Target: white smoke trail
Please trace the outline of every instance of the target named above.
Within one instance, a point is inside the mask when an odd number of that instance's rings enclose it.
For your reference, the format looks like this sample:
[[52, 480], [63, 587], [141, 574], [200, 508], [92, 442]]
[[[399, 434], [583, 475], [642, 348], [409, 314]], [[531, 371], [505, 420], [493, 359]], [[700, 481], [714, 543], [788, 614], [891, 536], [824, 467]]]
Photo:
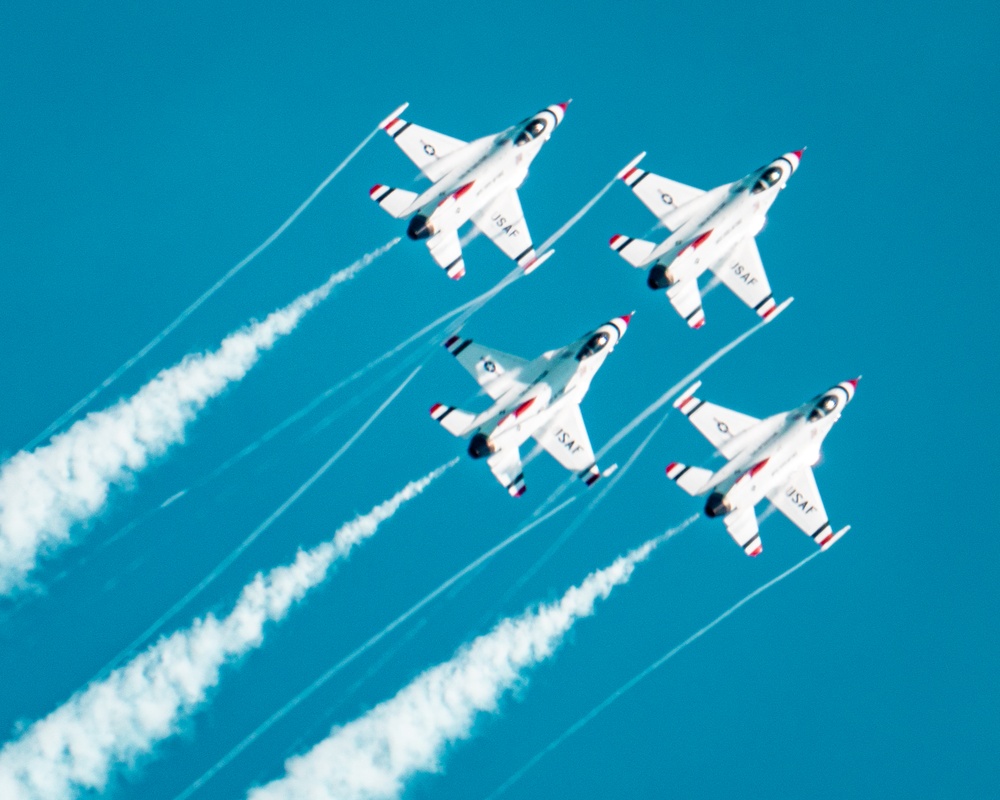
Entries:
[[529, 760], [485, 799], [492, 800], [505, 792], [546, 756], [553, 751], [636, 685], [680, 652], [760, 594], [786, 578], [817, 556], [822, 551], [815, 551], [798, 563], [759, 587], [648, 666], [612, 693]]
[[[491, 288], [472, 299], [441, 315], [356, 371], [351, 375], [321, 393], [300, 410], [295, 412], [234, 457], [234, 461], [243, 457], [309, 413], [324, 401], [369, 373], [374, 369], [420, 339], [435, 331], [445, 323], [457, 317], [448, 327], [446, 333], [437, 335], [436, 340], [462, 328], [472, 316], [498, 294], [524, 274], [520, 267], [512, 270]], [[590, 210], [593, 206], [613, 185], [612, 181], [605, 186], [538, 248], [537, 252], [542, 255]], [[470, 240], [475, 237], [467, 234]]]
[[419, 772], [439, 771], [445, 746], [471, 735], [474, 722], [480, 713], [496, 713], [502, 694], [522, 682], [524, 671], [551, 656], [575, 622], [594, 613], [597, 601], [607, 598], [614, 588], [629, 581], [635, 567], [669, 536], [665, 534], [650, 540], [602, 570], [593, 572], [578, 586], [570, 588], [560, 600], [531, 609], [518, 617], [502, 620], [493, 630], [462, 647], [450, 660], [425, 671], [391, 699], [380, 704], [355, 721], [333, 729], [329, 737], [305, 754], [286, 761], [286, 776], [249, 792], [248, 800], [276, 800], [327, 797], [343, 800], [399, 797], [408, 778]]
[[[633, 452], [622, 467], [606, 481], [598, 493], [556, 539], [528, 569], [524, 571], [514, 583], [501, 597], [497, 604], [502, 606], [527, 584], [583, 524], [607, 495], [631, 468], [662, 427], [669, 415], [668, 411]], [[559, 493], [558, 488], [537, 510], [543, 509]], [[682, 523], [682, 528], [694, 521], [696, 516]]]
[[105, 504], [111, 486], [124, 484], [137, 472], [183, 438], [186, 426], [208, 402], [233, 382], [241, 380], [256, 363], [262, 351], [270, 349], [278, 339], [293, 331], [305, 314], [325, 299], [335, 286], [351, 278], [397, 242], [398, 238], [330, 277], [324, 284], [302, 295], [288, 305], [226, 337], [217, 350], [185, 357], [179, 364], [162, 371], [134, 395], [100, 412], [93, 412], [37, 451], [21, 451], [0, 467], [0, 594], [20, 586], [39, 559], [69, 541], [72, 526], [95, 515]]
[[113, 659], [102, 671], [101, 676], [115, 666], [151, 637], [157, 633], [164, 624], [219, 577], [246, 549], [276, 521], [313, 485], [333, 466], [388, 407], [422, 368], [418, 366], [383, 402], [343, 445], [238, 545], [207, 575], [198, 584], [175, 603]]
[[32, 439], [23, 449], [29, 450], [50, 436], [95, 399], [101, 392], [112, 384], [160, 343], [223, 286], [276, 240], [309, 206], [335, 177], [344, 169], [378, 132], [376, 127], [362, 141], [313, 191], [301, 205], [264, 241], [233, 267], [162, 330], [148, 343], [113, 372], [96, 387]]
[[457, 458], [409, 484], [391, 498], [341, 527], [332, 538], [309, 550], [300, 550], [292, 563], [258, 575], [244, 587], [232, 611], [221, 620], [210, 614], [195, 621], [191, 626], [161, 640], [100, 682], [93, 683], [0, 750], [0, 796], [7, 800], [65, 800], [88, 790], [103, 791], [113, 770], [120, 765], [131, 765], [159, 742], [178, 731], [180, 721], [205, 701], [207, 691], [219, 682], [221, 668], [263, 644], [265, 623], [281, 621], [292, 607], [326, 578], [333, 563], [347, 557], [353, 548], [373, 535], [379, 526], [457, 462]]
[[185, 800], [194, 794], [278, 722], [304, 702], [342, 670], [370, 649], [426, 606], [472, 572], [533, 529], [569, 505], [576, 498], [570, 498], [540, 517], [531, 521], [457, 572], [437, 587], [325, 672], [281, 707], [255, 729], [174, 799]]

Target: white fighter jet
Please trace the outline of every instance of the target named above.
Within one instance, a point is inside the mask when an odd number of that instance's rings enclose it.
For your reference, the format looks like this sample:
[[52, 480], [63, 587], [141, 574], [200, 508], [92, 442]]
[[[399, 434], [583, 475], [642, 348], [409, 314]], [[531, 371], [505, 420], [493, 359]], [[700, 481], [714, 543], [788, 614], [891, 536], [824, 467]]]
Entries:
[[589, 486], [614, 470], [614, 465], [603, 473], [598, 468], [579, 405], [589, 389], [592, 379], [625, 332], [631, 318], [630, 314], [613, 319], [568, 345], [545, 353], [531, 361], [486, 347], [454, 335], [443, 344], [495, 402], [489, 409], [477, 414], [440, 404], [431, 407], [430, 415], [454, 436], [471, 437], [468, 452], [475, 459], [487, 457], [487, 463], [495, 477], [513, 497], [520, 497], [526, 490], [519, 448], [530, 436], [566, 469], [573, 471]]
[[799, 150], [784, 155], [735, 182], [704, 191], [640, 169], [633, 162], [617, 175], [658, 218], [670, 235], [659, 244], [618, 234], [610, 239], [610, 247], [635, 268], [650, 268], [646, 284], [653, 290], [666, 288], [669, 301], [691, 328], [700, 328], [705, 320], [697, 278], [707, 269], [766, 321], [777, 309], [754, 238], [764, 226], [768, 210], [799, 164], [803, 151]]
[[826, 551], [850, 529], [849, 525], [834, 533], [830, 524], [811, 469], [819, 460], [822, 442], [855, 394], [858, 378], [840, 383], [796, 409], [761, 420], [696, 398], [694, 394], [701, 384], [694, 383], [674, 403], [728, 462], [718, 471], [672, 463], [666, 467], [666, 475], [692, 496], [709, 494], [704, 510], [709, 517], [723, 516], [727, 531], [748, 556], [757, 556], [762, 550], [754, 506], [765, 498]]
[[377, 184], [370, 191], [370, 196], [394, 218], [409, 219], [407, 234], [413, 240], [425, 239], [432, 256], [451, 279], [459, 279], [466, 273], [457, 229], [470, 220], [510, 258], [527, 273], [538, 267], [553, 251], [536, 258], [517, 192], [527, 175], [529, 166], [562, 120], [568, 104], [559, 102], [505, 130], [468, 143], [407, 122], [398, 116], [405, 105], [380, 125], [433, 185], [421, 194]]

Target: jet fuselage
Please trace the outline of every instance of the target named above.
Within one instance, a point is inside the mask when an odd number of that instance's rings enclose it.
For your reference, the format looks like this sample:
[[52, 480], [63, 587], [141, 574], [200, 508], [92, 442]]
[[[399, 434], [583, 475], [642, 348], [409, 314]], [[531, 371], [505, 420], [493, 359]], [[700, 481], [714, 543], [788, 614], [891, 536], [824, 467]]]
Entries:
[[[520, 187], [527, 175], [529, 166], [561, 121], [565, 111], [565, 104], [556, 104], [498, 134], [481, 138], [437, 162], [437, 170], [447, 169], [446, 173], [415, 199], [402, 216], [412, 216], [407, 232], [411, 239], [422, 239], [444, 231], [454, 231], [483, 211], [503, 192]], [[500, 228], [518, 221], [498, 219], [496, 223]]]
[[[681, 280], [695, 279], [706, 270], [732, 260], [732, 254], [742, 242], [757, 235], [763, 228], [768, 210], [799, 164], [799, 153], [789, 153], [752, 172], [738, 181], [715, 188], [689, 202], [690, 208], [673, 212], [684, 216], [684, 220], [650, 255], [648, 263], [653, 264], [647, 281], [651, 288], [660, 289], [674, 284]], [[670, 218], [666, 217], [665, 224], [670, 226]]]
[[511, 387], [499, 395], [491, 407], [477, 416], [473, 423], [477, 432], [470, 445], [470, 454], [477, 457], [502, 448], [508, 440], [521, 441], [546, 427], [565, 406], [579, 404], [588, 391], [594, 377], [625, 331], [630, 317], [624, 316], [608, 322], [565, 347], [544, 353], [518, 371], [512, 371], [501, 377], [511, 382]]
[[[738, 453], [709, 479], [701, 493], [711, 492], [706, 505], [706, 513], [713, 517], [727, 513], [738, 506], [755, 505], [772, 491], [785, 486], [799, 467], [814, 465], [818, 462], [822, 443], [853, 396], [855, 385], [851, 380], [837, 385], [796, 409], [770, 417], [736, 437], [726, 447], [731, 449], [740, 448]], [[796, 491], [793, 485], [786, 488], [791, 497]]]

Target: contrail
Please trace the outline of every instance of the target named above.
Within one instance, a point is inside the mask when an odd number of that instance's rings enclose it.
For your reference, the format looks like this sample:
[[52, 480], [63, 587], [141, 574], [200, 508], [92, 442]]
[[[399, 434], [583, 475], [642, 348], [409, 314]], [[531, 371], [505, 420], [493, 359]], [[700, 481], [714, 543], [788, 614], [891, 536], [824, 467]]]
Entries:
[[523, 682], [525, 671], [552, 656], [576, 621], [593, 614], [597, 601], [607, 598], [615, 587], [627, 583], [636, 565], [644, 561], [669, 535], [663, 534], [618, 558], [608, 567], [591, 573], [580, 585], [570, 588], [558, 601], [531, 608], [518, 617], [502, 620], [488, 633], [461, 647], [451, 659], [426, 671], [391, 698], [350, 723], [334, 728], [329, 736], [305, 754], [288, 760], [284, 777], [249, 792], [248, 800], [289, 800], [307, 797], [333, 797], [343, 800], [400, 797], [406, 781], [416, 773], [440, 771], [444, 749], [451, 743], [471, 736], [474, 724], [481, 713], [496, 713], [502, 695]]
[[[617, 483], [631, 468], [638, 458], [657, 434], [669, 415], [669, 410], [659, 421], [617, 472], [606, 481], [598, 493], [545, 551], [518, 579], [504, 594], [497, 604], [502, 606], [516, 594], [558, 551], [581, 526]], [[697, 514], [680, 525], [681, 530], [697, 519]], [[556, 491], [539, 508], [546, 506], [551, 498], [559, 496]]]
[[362, 141], [313, 191], [307, 198], [274, 232], [243, 259], [233, 267], [133, 356], [127, 360], [92, 390], [31, 440], [23, 449], [29, 450], [53, 434], [140, 360], [143, 358], [189, 317], [216, 292], [268, 247], [306, 210], [333, 179], [347, 166], [378, 132], [376, 127]]
[[[718, 350], [670, 388], [623, 427], [602, 447], [596, 453], [595, 460], [599, 460], [667, 402], [720, 359], [767, 324], [767, 321], [761, 321]], [[561, 483], [539, 507], [536, 511], [544, 510], [574, 484], [576, 479], [571, 476]], [[601, 496], [607, 493], [622, 475], [618, 474], [602, 491]], [[648, 438], [633, 455], [630, 462], [636, 458], [648, 442]], [[655, 430], [659, 429], [664, 420], [660, 420]]]
[[576, 498], [570, 498], [540, 517], [533, 519], [497, 545], [487, 551], [453, 575], [321, 675], [263, 722], [202, 775], [177, 796], [174, 800], [185, 800], [190, 797], [250, 746], [275, 724], [304, 702], [338, 673], [430, 603], [461, 580], [514, 542], [570, 504]]
[[309, 550], [299, 550], [293, 562], [260, 574], [244, 587], [232, 611], [221, 620], [210, 614], [195, 620], [190, 627], [163, 638], [100, 682], [91, 683], [46, 717], [27, 728], [23, 734], [0, 749], [0, 796], [7, 800], [35, 799], [64, 800], [89, 791], [103, 792], [113, 770], [151, 752], [156, 744], [179, 731], [180, 722], [205, 701], [207, 691], [219, 683], [221, 668], [263, 644], [265, 623], [280, 621], [313, 588], [324, 581], [334, 563], [347, 557], [353, 548], [373, 535], [379, 526], [457, 462], [457, 458], [405, 487], [391, 498], [341, 527], [332, 538]]
[[183, 439], [185, 429], [207, 402], [234, 382], [241, 380], [257, 361], [262, 351], [270, 349], [278, 339], [293, 331], [306, 313], [328, 297], [334, 287], [353, 277], [397, 242], [398, 238], [331, 276], [326, 282], [258, 322], [254, 322], [225, 338], [217, 350], [185, 357], [179, 364], [164, 370], [132, 396], [100, 412], [93, 412], [34, 452], [20, 451], [0, 468], [0, 593], [7, 593], [22, 584], [41, 556], [48, 555], [69, 540], [72, 526], [93, 516], [104, 507], [111, 486], [124, 484], [150, 461]]
[[610, 181], [575, 214], [554, 233], [543, 242], [537, 249], [538, 254], [543, 254], [548, 250], [584, 216], [614, 185], [617, 179], [617, 176]]
[[669, 660], [747, 603], [799, 569], [822, 552], [817, 550], [792, 567], [756, 589], [640, 672], [620, 687], [572, 725], [527, 762], [485, 799], [492, 800], [501, 795], [523, 777], [529, 770], [623, 695]]
[[327, 471], [333, 466], [388, 407], [420, 370], [419, 365], [386, 399], [344, 444], [238, 545], [206, 576], [125, 648], [102, 670], [102, 674], [113, 667], [156, 633], [171, 618], [220, 576], [246, 549], [276, 521]]
[[762, 320], [718, 350], [665, 392], [625, 426], [606, 443], [597, 454], [595, 458], [599, 459], [646, 419], [660, 408], [691, 382], [736, 347], [768, 324], [769, 320]]
[[[440, 316], [363, 367], [346, 379], [317, 397], [313, 402], [317, 404], [327, 397], [365, 375], [371, 370], [421, 338], [429, 334], [453, 318], [458, 318], [449, 326], [448, 331], [459, 330], [479, 310], [498, 294], [525, 274], [519, 267], [512, 270], [490, 289]], [[614, 184], [614, 179], [605, 186], [540, 246], [536, 250], [540, 257], [588, 212]], [[467, 233], [469, 241], [475, 237]]]

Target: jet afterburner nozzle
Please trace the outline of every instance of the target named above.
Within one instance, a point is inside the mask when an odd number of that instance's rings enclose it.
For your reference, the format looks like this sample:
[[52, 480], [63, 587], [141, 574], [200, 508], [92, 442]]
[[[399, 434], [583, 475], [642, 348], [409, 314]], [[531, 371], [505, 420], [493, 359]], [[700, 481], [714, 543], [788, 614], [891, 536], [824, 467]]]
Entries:
[[667, 270], [664, 266], [657, 264], [650, 269], [647, 280], [647, 284], [651, 289], [656, 290], [664, 289], [673, 284], [667, 275]]
[[407, 229], [407, 236], [413, 240], [418, 240], [428, 238], [432, 232], [427, 224], [428, 218], [422, 214], [418, 214], [413, 217], [410, 222]]
[[495, 448], [486, 435], [480, 432], [473, 436], [469, 443], [468, 452], [471, 457], [477, 459], [491, 455], [495, 452]]
[[720, 492], [713, 492], [708, 498], [705, 507], [705, 512], [708, 517], [713, 518], [723, 516], [730, 511], [724, 500], [724, 495]]

